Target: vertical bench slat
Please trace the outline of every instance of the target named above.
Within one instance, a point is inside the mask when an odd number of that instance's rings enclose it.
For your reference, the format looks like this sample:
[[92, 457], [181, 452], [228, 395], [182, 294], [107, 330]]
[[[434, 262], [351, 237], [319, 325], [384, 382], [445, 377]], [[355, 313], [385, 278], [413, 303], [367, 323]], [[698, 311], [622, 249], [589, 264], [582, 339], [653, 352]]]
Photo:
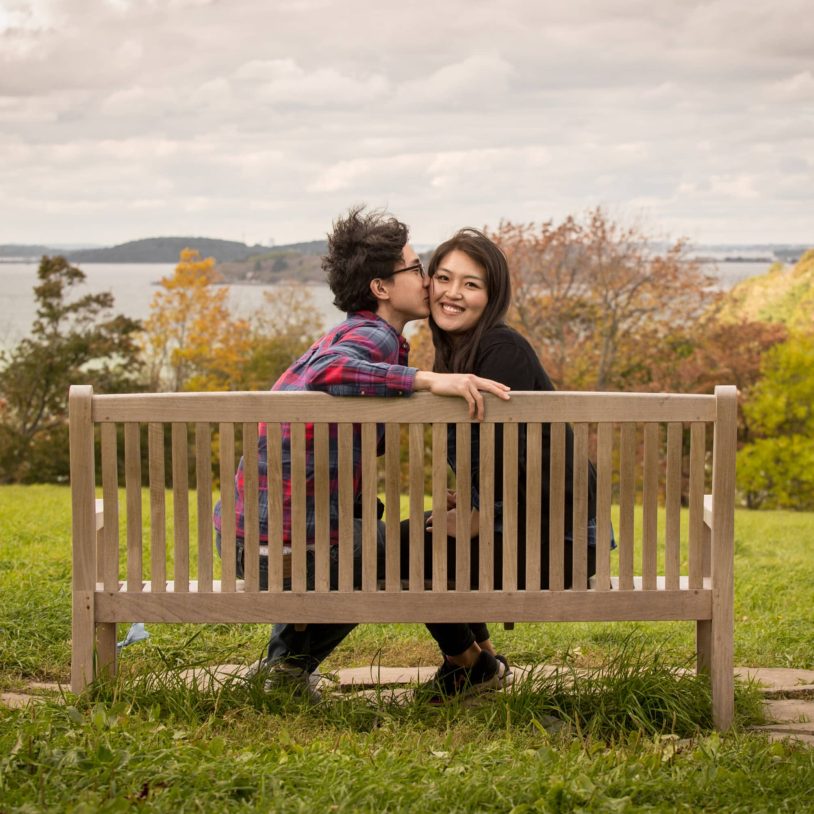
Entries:
[[633, 580], [634, 524], [636, 444], [636, 424], [622, 423], [620, 443], [620, 528], [619, 551], [619, 590], [632, 590], [634, 586]]
[[409, 590], [414, 591], [422, 591], [424, 586], [424, 473], [423, 469], [424, 457], [424, 424], [409, 424], [409, 499], [410, 511], [409, 534]]
[[494, 497], [495, 441], [495, 428], [493, 423], [483, 423], [478, 426], [479, 432], [479, 551], [478, 585], [480, 590], [492, 590], [495, 584], [494, 565], [494, 512], [493, 501]]
[[220, 486], [221, 492], [221, 591], [226, 592], [235, 592], [236, 542], [235, 491], [235, 460], [234, 427], [233, 423], [219, 423]]
[[330, 586], [330, 512], [329, 505], [330, 485], [329, 462], [329, 425], [324, 423], [314, 424], [314, 492], [315, 514], [315, 590], [319, 592], [328, 591]]
[[456, 557], [455, 590], [460, 591], [469, 591], [471, 586], [471, 563], [470, 559], [471, 543], [471, 424], [459, 422], [456, 426], [456, 541], [455, 545]]
[[196, 476], [197, 510], [198, 561], [197, 576], [199, 592], [211, 592], [213, 587], [212, 526], [211, 520], [212, 512], [211, 442], [211, 433], [209, 423], [199, 421], [196, 425]]
[[587, 589], [587, 533], [588, 511], [589, 445], [589, 427], [584, 422], [574, 425], [573, 524], [572, 575], [572, 591], [583, 591]]
[[550, 458], [549, 523], [549, 590], [564, 590], [564, 527], [565, 505], [565, 424], [561, 422], [551, 423]]
[[101, 577], [106, 592], [118, 591], [119, 543], [118, 496], [117, 433], [116, 424], [106, 423], [101, 425], [101, 447], [104, 525], [101, 550], [97, 552], [97, 580]]
[[283, 557], [282, 507], [283, 503], [282, 488], [282, 425], [278, 422], [268, 422], [266, 426], [267, 488], [268, 515], [267, 530], [267, 562], [269, 591], [282, 592], [284, 576]]
[[689, 511], [689, 588], [702, 588], [703, 580], [703, 535], [704, 531], [703, 504], [705, 473], [705, 445], [706, 429], [704, 424], [700, 422], [692, 422], [690, 433]]
[[388, 423], [385, 427], [385, 497], [386, 561], [385, 586], [387, 591], [399, 591], [401, 586], [400, 557], [400, 424]]
[[174, 592], [187, 592], [189, 588], [189, 553], [188, 462], [188, 444], [186, 423], [173, 422], [172, 427], [172, 469], [174, 536]]
[[242, 425], [243, 458], [244, 468], [244, 587], [246, 591], [257, 591], [259, 587], [259, 514], [258, 447], [258, 425], [253, 422], [247, 422]]
[[432, 511], [433, 515], [432, 536], [433, 563], [432, 568], [432, 591], [447, 591], [447, 553], [446, 514], [447, 496], [446, 492], [447, 482], [447, 445], [446, 424], [434, 423], [432, 427]]
[[613, 428], [611, 423], [601, 422], [597, 428], [597, 505], [596, 574], [596, 591], [607, 591], [610, 587], [610, 546], [611, 524], [612, 474]]
[[96, 544], [95, 521], [95, 463], [94, 432], [92, 414], [93, 387], [73, 385], [69, 393], [69, 426], [71, 497], [72, 556], [73, 567], [72, 584], [72, 620], [71, 687], [73, 692], [81, 693], [94, 677], [95, 612], [94, 599], [95, 578], [94, 553]]
[[151, 577], [151, 589], [153, 593], [166, 592], [166, 486], [164, 438], [164, 424], [152, 422], [148, 426], [148, 460], [150, 501]]
[[716, 727], [725, 731], [731, 726], [734, 714], [734, 687], [733, 664], [734, 632], [734, 574], [733, 569], [734, 531], [735, 469], [737, 438], [737, 389], [733, 386], [716, 386], [715, 393], [717, 404], [717, 415], [714, 427], [713, 442], [712, 489], [713, 501], [711, 535], [712, 618], [709, 623], [702, 621], [697, 626], [707, 630], [711, 660], [709, 664], [713, 721]]
[[514, 423], [503, 425], [503, 514], [502, 518], [503, 532], [503, 591], [515, 591], [517, 587], [518, 543], [518, 523], [517, 519], [518, 487], [518, 425]]
[[140, 428], [138, 423], [127, 422], [124, 429], [125, 441], [125, 470], [127, 541], [127, 591], [132, 592], [142, 592], [142, 533], [141, 486]]
[[376, 591], [377, 587], [377, 444], [377, 429], [375, 424], [365, 423], [362, 427], [362, 591]]
[[291, 457], [291, 590], [299, 592], [306, 590], [306, 445], [306, 426], [298, 422], [290, 425]]
[[348, 592], [353, 590], [353, 559], [354, 531], [353, 508], [354, 499], [353, 490], [353, 424], [341, 423], [338, 427], [339, 515], [339, 590]]
[[542, 425], [538, 423], [529, 423], [526, 430], [526, 507], [525, 530], [526, 563], [525, 590], [539, 590], [541, 586], [540, 562], [542, 527]]
[[644, 590], [655, 590], [657, 586], [657, 536], [658, 490], [659, 440], [659, 425], [648, 421], [644, 428], [644, 462], [643, 495], [642, 585]]
[[671, 421], [668, 425], [666, 488], [665, 504], [666, 516], [665, 541], [665, 586], [667, 590], [678, 590], [680, 583], [680, 521], [682, 441], [683, 428], [681, 423]]

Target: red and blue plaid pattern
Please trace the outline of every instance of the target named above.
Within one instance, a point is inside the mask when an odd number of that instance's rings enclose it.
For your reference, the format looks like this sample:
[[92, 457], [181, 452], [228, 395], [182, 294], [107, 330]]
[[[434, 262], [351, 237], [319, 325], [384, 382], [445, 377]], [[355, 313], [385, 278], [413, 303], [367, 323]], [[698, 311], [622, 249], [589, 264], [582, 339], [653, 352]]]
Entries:
[[[388, 323], [371, 311], [349, 313], [345, 320], [320, 339], [287, 370], [272, 387], [272, 391], [319, 391], [338, 396], [406, 396], [412, 393], [416, 369], [407, 366], [409, 346], [406, 340]], [[261, 542], [268, 542], [267, 426], [262, 422], [259, 426], [258, 457], [259, 507], [259, 532]], [[291, 467], [290, 424], [282, 424], [282, 449], [283, 519], [282, 538], [284, 545], [291, 542]], [[338, 465], [336, 424], [329, 427], [330, 526], [332, 543], [336, 543], [338, 535]], [[306, 424], [306, 539], [310, 544], [314, 539], [314, 475], [313, 424]], [[235, 480], [235, 502], [237, 537], [244, 537], [244, 462], [241, 457]], [[353, 426], [353, 474], [354, 496], [361, 491], [361, 433], [358, 425]], [[214, 523], [217, 530], [221, 530], [221, 505], [218, 501], [214, 511]], [[382, 424], [377, 429], [380, 449], [384, 431]]]

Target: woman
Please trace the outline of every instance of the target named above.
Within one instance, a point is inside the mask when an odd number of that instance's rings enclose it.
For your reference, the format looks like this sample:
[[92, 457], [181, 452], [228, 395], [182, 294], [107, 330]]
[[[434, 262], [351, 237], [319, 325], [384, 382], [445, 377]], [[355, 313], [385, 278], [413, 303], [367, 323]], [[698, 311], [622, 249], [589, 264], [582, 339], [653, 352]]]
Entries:
[[[430, 264], [430, 324], [435, 350], [434, 372], [470, 372], [508, 385], [512, 391], [550, 391], [555, 389], [529, 342], [503, 322], [511, 300], [511, 282], [506, 258], [498, 246], [476, 229], [463, 229], [436, 249]], [[429, 686], [435, 699], [498, 686], [505, 682], [510, 674], [506, 660], [495, 652], [485, 623], [426, 625], [445, 654], [444, 663]], [[526, 445], [525, 425], [519, 425], [517, 490], [518, 589], [526, 588], [525, 549], [526, 485], [525, 459]], [[494, 578], [496, 588], [502, 584], [503, 519], [502, 514], [502, 431], [498, 426], [495, 438], [494, 521]], [[573, 534], [573, 432], [566, 427], [565, 502], [564, 515], [565, 535], [564, 567], [565, 587], [571, 587]], [[543, 425], [542, 440], [541, 552], [540, 585], [531, 587], [548, 588], [548, 495], [550, 434], [548, 425]], [[479, 511], [479, 426], [473, 424], [471, 458], [472, 505], [471, 588], [477, 588]], [[588, 495], [588, 575], [595, 573], [596, 479], [594, 468], [589, 464]], [[441, 521], [448, 529], [448, 574], [455, 575], [455, 497], [451, 497], [446, 518], [428, 517], [428, 528]], [[449, 464], [455, 469], [455, 432], [448, 437]], [[425, 562], [432, 565], [430, 531], [425, 538]]]

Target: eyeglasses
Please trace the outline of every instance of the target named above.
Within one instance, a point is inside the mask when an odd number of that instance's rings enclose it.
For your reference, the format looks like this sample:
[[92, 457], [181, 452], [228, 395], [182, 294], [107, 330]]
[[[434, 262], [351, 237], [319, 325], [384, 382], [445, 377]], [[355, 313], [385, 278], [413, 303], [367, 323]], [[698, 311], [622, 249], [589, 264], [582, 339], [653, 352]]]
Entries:
[[422, 279], [426, 277], [426, 272], [420, 259], [419, 258], [416, 262], [406, 267], [395, 270], [390, 274], [380, 279], [388, 279], [398, 273], [411, 271], [412, 272], [418, 272]]

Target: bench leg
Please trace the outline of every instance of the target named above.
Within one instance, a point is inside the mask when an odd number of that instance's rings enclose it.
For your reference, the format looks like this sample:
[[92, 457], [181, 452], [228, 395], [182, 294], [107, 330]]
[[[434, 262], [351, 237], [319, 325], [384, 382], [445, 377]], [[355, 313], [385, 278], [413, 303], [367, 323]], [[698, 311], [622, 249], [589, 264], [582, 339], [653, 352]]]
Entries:
[[709, 674], [711, 668], [712, 656], [712, 625], [711, 620], [696, 621], [696, 645], [697, 667], [697, 674], [704, 673]]
[[725, 731], [732, 725], [734, 714], [734, 670], [733, 647], [733, 627], [731, 615], [718, 613], [710, 623], [711, 657], [709, 670], [712, 694], [712, 710], [714, 727], [720, 731]]
[[109, 678], [113, 678], [116, 674], [117, 666], [117, 654], [116, 650], [117, 628], [116, 623], [101, 623], [96, 625], [97, 657], [97, 670], [100, 675], [105, 675]]
[[94, 680], [94, 604], [92, 591], [73, 591], [72, 639], [71, 678], [71, 688], [74, 693], [79, 694]]

